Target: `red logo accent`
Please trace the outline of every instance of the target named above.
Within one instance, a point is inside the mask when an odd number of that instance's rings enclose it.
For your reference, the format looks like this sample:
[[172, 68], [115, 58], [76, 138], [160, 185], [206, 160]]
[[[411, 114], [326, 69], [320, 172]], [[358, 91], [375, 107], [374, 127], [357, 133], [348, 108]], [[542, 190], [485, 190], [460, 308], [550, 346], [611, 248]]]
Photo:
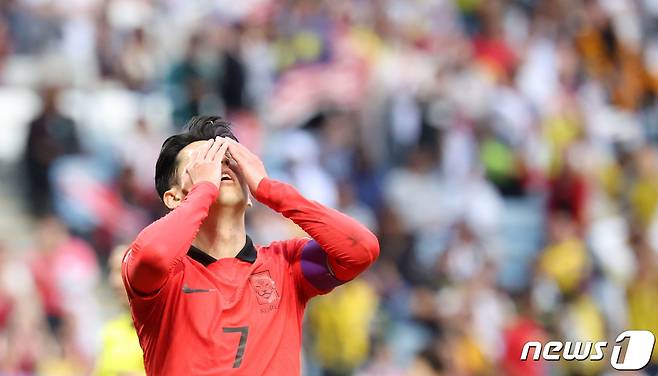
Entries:
[[249, 277], [250, 283], [256, 294], [257, 300], [259, 304], [271, 304], [275, 302], [279, 299], [279, 294], [276, 288], [275, 281], [271, 277], [269, 271], [264, 271], [262, 272], [254, 273]]

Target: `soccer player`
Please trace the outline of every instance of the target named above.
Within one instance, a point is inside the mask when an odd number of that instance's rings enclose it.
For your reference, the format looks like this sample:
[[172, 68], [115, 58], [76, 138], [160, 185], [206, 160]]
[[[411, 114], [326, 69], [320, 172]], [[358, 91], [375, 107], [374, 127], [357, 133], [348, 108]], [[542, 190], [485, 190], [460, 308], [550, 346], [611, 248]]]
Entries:
[[[304, 198], [291, 186], [269, 178], [261, 160], [237, 141], [230, 129], [230, 123], [218, 117], [195, 117], [188, 122], [183, 133], [167, 138], [162, 147], [155, 171], [156, 189], [170, 212], [143, 230], [125, 253], [122, 271], [123, 281], [129, 296], [133, 319], [144, 354], [147, 375], [299, 375], [300, 369], [301, 325], [305, 307], [309, 299], [351, 280], [368, 267], [379, 255], [379, 245], [375, 236], [359, 223], [335, 210]], [[255, 246], [245, 232], [245, 212], [250, 203], [249, 192], [258, 200], [299, 225], [311, 238], [298, 238], [274, 242], [266, 246]]]

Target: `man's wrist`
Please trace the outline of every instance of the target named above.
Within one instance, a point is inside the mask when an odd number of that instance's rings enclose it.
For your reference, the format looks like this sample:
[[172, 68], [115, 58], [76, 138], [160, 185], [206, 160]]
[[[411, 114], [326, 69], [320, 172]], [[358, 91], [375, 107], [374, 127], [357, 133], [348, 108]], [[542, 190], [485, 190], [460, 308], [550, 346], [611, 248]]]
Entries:
[[256, 190], [254, 193], [254, 198], [260, 202], [265, 203], [266, 200], [267, 202], [267, 188], [269, 177], [265, 176], [258, 182]]
[[213, 200], [216, 199], [219, 194], [219, 187], [213, 182], [209, 180], [201, 180], [203, 181], [196, 182], [191, 188], [189, 194], [195, 191], [206, 191], [210, 193], [213, 197]]
[[198, 181], [192, 184], [194, 186], [200, 185], [206, 183], [212, 184], [215, 188], [219, 188], [219, 183], [210, 179], [202, 179]]

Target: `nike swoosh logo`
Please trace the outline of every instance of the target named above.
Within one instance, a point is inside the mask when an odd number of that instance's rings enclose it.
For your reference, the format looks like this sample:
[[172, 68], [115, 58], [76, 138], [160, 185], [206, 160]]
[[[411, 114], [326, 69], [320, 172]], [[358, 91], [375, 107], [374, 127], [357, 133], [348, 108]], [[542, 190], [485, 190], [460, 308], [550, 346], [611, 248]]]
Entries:
[[213, 288], [209, 289], [202, 289], [190, 288], [185, 284], [182, 288], [182, 292], [186, 294], [197, 293], [203, 293], [216, 291], [217, 290]]

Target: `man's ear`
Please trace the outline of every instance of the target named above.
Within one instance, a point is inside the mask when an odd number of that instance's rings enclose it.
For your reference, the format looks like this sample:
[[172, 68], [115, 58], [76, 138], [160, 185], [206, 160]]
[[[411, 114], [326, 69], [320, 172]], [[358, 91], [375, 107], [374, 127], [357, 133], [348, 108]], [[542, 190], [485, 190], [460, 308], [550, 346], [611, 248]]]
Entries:
[[164, 193], [163, 197], [163, 201], [166, 206], [171, 210], [175, 209], [179, 205], [181, 204], [185, 196], [178, 187], [172, 187]]

